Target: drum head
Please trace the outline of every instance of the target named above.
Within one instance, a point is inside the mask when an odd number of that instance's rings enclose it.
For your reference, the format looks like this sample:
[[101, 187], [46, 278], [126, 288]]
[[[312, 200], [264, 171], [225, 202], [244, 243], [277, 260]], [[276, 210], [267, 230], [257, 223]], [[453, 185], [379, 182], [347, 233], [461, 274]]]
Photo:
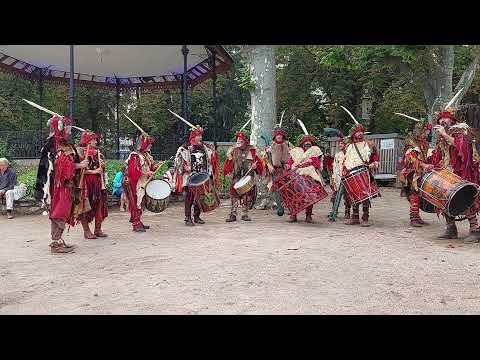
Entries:
[[188, 180], [188, 185], [195, 186], [201, 185], [209, 180], [209, 176], [208, 173], [204, 172], [198, 172], [200, 173], [195, 173], [190, 176]]
[[475, 197], [477, 193], [477, 188], [472, 184], [466, 184], [457, 191], [452, 196], [448, 206], [448, 213], [452, 216], [456, 216], [462, 214], [466, 210], [472, 206], [475, 201]]
[[156, 200], [161, 200], [166, 198], [170, 196], [171, 190], [171, 188], [169, 184], [164, 180], [154, 180], [150, 182], [146, 185], [145, 192], [146, 190], [146, 195]]
[[243, 186], [249, 182], [252, 178], [252, 176], [248, 175], [239, 180], [239, 181], [234, 184], [234, 188], [236, 189]]

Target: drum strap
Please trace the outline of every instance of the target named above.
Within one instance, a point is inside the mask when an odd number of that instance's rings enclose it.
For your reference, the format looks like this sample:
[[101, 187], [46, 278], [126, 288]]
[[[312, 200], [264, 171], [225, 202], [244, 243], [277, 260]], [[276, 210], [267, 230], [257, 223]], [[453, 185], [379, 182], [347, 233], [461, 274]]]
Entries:
[[363, 164], [365, 164], [365, 160], [363, 159], [357, 146], [355, 142], [353, 142], [353, 145], [359, 157]]

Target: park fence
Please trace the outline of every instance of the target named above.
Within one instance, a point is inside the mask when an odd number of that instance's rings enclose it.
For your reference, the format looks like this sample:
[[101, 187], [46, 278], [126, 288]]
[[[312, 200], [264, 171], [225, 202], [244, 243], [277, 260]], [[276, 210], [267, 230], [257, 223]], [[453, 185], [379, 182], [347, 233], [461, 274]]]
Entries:
[[[375, 144], [379, 152], [380, 158], [380, 163], [378, 171], [375, 175], [375, 178], [379, 180], [398, 180], [398, 174], [400, 170], [400, 163], [403, 155], [404, 143], [404, 137], [397, 133], [391, 133], [389, 134], [371, 134], [364, 136], [368, 139], [372, 140]], [[330, 153], [333, 155], [340, 150], [339, 145], [340, 138], [336, 137], [328, 138]]]
[[[6, 156], [13, 160], [28, 159], [38, 159], [40, 156], [41, 149], [45, 142], [47, 134], [34, 130], [25, 130], [23, 131], [0, 131], [0, 146], [6, 149]], [[113, 132], [107, 132], [103, 133], [99, 132], [100, 138], [100, 149], [107, 159], [116, 159], [125, 160], [130, 152], [134, 147], [137, 135], [129, 133], [121, 133], [119, 138], [120, 140], [120, 150], [118, 154], [117, 149], [117, 135]], [[178, 146], [176, 138], [165, 138], [157, 135], [153, 135], [156, 139], [151, 151], [153, 156], [158, 159], [167, 159], [174, 155]]]

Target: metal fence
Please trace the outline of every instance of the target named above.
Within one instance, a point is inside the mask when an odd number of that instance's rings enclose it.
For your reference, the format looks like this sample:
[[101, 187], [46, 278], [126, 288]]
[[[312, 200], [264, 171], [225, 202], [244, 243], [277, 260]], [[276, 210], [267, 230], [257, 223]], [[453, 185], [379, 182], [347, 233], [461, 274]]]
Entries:
[[12, 159], [34, 159], [38, 158], [43, 144], [43, 140], [39, 131], [31, 130], [32, 131], [27, 130], [23, 131], [0, 131], [0, 140], [6, 147], [8, 156]]
[[[40, 135], [39, 131], [31, 130], [23, 131], [0, 131], [0, 139], [6, 147], [8, 155], [12, 160], [25, 159], [39, 159], [41, 148], [45, 142], [47, 134]], [[134, 147], [137, 136], [136, 134], [128, 134], [124, 133], [120, 134], [120, 155], [117, 154], [117, 135], [113, 132], [106, 132], [104, 133], [99, 133], [100, 137], [100, 149], [107, 159], [119, 159], [123, 160], [127, 158], [132, 148]], [[151, 154], [157, 159], [167, 159], [175, 154], [178, 145], [176, 138], [165, 138], [153, 135], [157, 139], [152, 147]]]
[[[366, 135], [365, 137], [373, 141], [379, 151], [380, 159], [380, 164], [378, 172], [374, 175], [376, 179], [384, 180], [392, 180], [397, 178], [400, 162], [403, 155], [404, 139], [400, 134], [394, 133], [389, 134], [384, 134]], [[339, 142], [340, 138], [336, 137], [328, 138], [330, 146], [330, 153], [333, 155], [340, 150], [339, 147]]]

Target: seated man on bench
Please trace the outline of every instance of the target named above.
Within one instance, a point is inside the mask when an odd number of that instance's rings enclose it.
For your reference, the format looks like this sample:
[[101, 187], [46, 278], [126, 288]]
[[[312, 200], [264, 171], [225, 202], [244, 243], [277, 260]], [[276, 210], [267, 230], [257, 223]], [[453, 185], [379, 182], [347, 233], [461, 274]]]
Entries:
[[9, 167], [10, 163], [6, 158], [0, 158], [0, 198], [3, 203], [3, 197], [5, 200], [7, 211], [7, 215], [8, 219], [13, 219], [13, 212], [14, 192], [14, 188], [16, 184], [16, 175], [14, 171]]

